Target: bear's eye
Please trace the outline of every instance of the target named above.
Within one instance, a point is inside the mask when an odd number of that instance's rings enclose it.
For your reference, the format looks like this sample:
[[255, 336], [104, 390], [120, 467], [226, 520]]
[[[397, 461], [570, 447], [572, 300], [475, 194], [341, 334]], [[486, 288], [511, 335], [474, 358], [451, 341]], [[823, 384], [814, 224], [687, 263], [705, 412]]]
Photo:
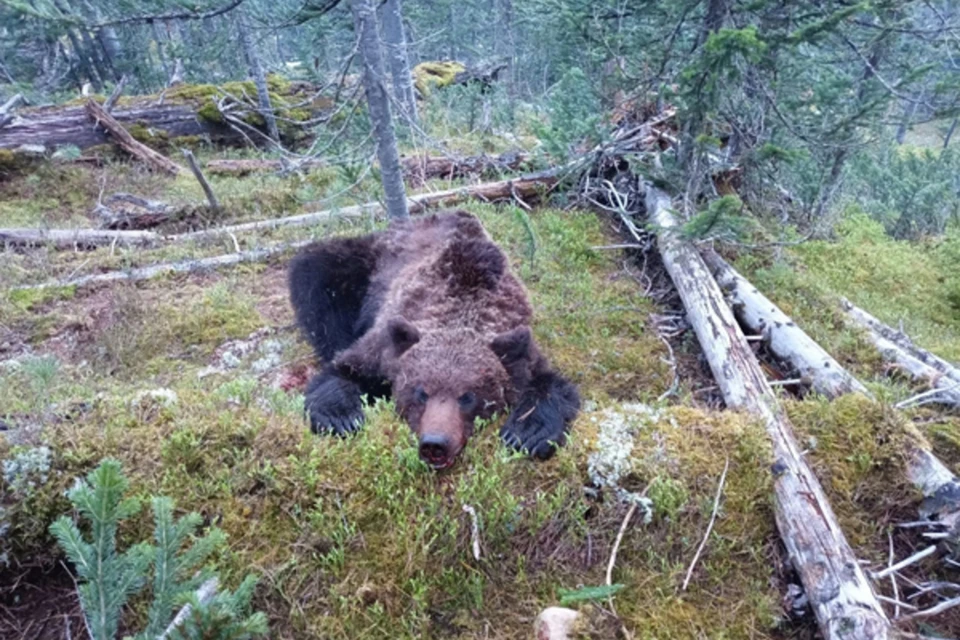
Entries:
[[428, 401], [429, 396], [423, 387], [417, 386], [414, 390], [413, 396], [415, 401], [420, 404], [424, 404]]
[[458, 402], [460, 407], [463, 411], [468, 411], [472, 409], [476, 403], [476, 395], [472, 392], [466, 392], [458, 398]]

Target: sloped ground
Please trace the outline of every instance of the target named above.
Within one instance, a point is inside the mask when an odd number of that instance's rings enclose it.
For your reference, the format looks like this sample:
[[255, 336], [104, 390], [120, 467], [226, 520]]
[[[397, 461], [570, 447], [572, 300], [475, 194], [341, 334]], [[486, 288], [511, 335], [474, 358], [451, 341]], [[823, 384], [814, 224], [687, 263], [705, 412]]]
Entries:
[[[268, 613], [275, 638], [530, 638], [535, 614], [560, 600], [562, 590], [603, 584], [613, 542], [629, 507], [622, 492], [645, 492], [653, 506], [648, 519], [638, 512], [626, 530], [612, 575], [625, 587], [613, 600], [591, 604], [599, 638], [621, 625], [639, 638], [812, 638], [810, 614], [792, 615], [784, 596], [794, 579], [786, 566], [772, 517], [768, 447], [762, 428], [734, 414], [710, 411], [698, 397], [709, 379], [685, 375], [677, 395], [657, 403], [674, 378], [649, 314], [664, 312], [644, 296], [637, 267], [618, 252], [591, 248], [619, 240], [607, 220], [586, 212], [469, 205], [508, 253], [531, 293], [538, 319], [535, 334], [553, 361], [579, 384], [586, 403], [570, 445], [544, 464], [509, 455], [496, 441], [497, 423], [482, 427], [455, 468], [438, 475], [421, 465], [407, 429], [384, 402], [368, 409], [368, 426], [359, 436], [343, 440], [311, 436], [304, 426], [301, 389], [314, 362], [292, 328], [284, 283], [284, 260], [94, 290], [57, 290], [37, 295], [5, 290], [0, 305], [0, 417], [4, 422], [0, 456], [7, 461], [41, 458], [31, 471], [4, 471], [0, 517], [0, 553], [6, 554], [0, 585], [0, 637], [62, 637], [68, 619], [77, 638], [81, 627], [47, 525], [69, 508], [62, 492], [106, 455], [120, 459], [137, 495], [164, 493], [226, 531], [230, 542], [214, 560], [227, 583], [234, 586], [250, 570], [261, 576], [255, 605]], [[889, 408], [848, 397], [832, 404], [814, 400], [789, 403], [789, 410], [851, 542], [864, 562], [885, 567], [890, 523], [914, 518], [917, 496], [904, 485], [898, 443], [903, 426]], [[164, 249], [120, 254], [23, 254], [5, 264], [4, 282], [31, 282], [81, 269], [107, 268], [111, 260], [143, 265], [169, 258]], [[726, 460], [729, 466], [717, 523], [686, 591], [679, 590], [709, 521], [719, 478]], [[696, 341], [687, 331], [671, 343], [682, 371], [698, 371]], [[816, 300], [800, 283], [772, 289], [757, 281], [784, 307], [791, 294], [809, 302], [812, 325]], [[122, 546], [151, 536], [150, 516], [145, 511], [121, 530]], [[479, 515], [481, 558], [473, 558], [466, 504]], [[299, 236], [363, 232], [364, 224], [292, 231]], [[128, 628], [139, 629], [146, 607], [137, 601], [126, 616]], [[897, 557], [906, 555], [917, 541], [897, 531]], [[181, 252], [216, 252], [216, 247], [186, 247]], [[800, 302], [790, 312], [807, 321]], [[27, 267], [45, 260], [41, 274]]]

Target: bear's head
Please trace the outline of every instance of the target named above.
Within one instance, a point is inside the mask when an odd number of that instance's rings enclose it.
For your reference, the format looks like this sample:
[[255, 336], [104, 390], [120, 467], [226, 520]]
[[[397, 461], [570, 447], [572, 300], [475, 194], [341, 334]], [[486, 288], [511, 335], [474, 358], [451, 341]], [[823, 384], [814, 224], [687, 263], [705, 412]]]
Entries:
[[472, 434], [476, 418], [486, 419], [514, 403], [518, 379], [529, 369], [532, 356], [532, 340], [529, 328], [521, 327], [487, 340], [472, 330], [458, 329], [421, 332], [404, 318], [393, 318], [388, 325], [388, 333], [394, 357], [393, 390], [397, 410], [418, 437], [420, 458], [437, 470], [451, 466]]

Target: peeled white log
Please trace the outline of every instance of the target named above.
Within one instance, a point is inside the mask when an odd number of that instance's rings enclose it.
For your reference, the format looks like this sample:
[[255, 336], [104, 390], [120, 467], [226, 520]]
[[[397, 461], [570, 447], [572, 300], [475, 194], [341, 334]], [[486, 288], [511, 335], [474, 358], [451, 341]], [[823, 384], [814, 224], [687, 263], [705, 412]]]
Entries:
[[[742, 326], [753, 333], [762, 333], [772, 352], [809, 378], [815, 390], [829, 398], [835, 398], [853, 391], [872, 397], [866, 387], [850, 374], [817, 343], [802, 330], [770, 300], [711, 249], [701, 253], [722, 288], [726, 290], [729, 302]], [[913, 430], [906, 465], [907, 478], [921, 491], [926, 500], [921, 507], [921, 515], [927, 517], [935, 514], [943, 520], [960, 518], [960, 483], [954, 473], [931, 452], [931, 447], [922, 434]], [[874, 338], [881, 341], [888, 351], [896, 352], [896, 347], [874, 332]], [[914, 366], [926, 366], [916, 360]], [[911, 357], [901, 352], [903, 358]]]
[[701, 253], [720, 287], [726, 292], [735, 314], [742, 326], [757, 334], [761, 334], [773, 354], [794, 366], [803, 378], [809, 379], [814, 390], [821, 394], [832, 398], [852, 391], [868, 394], [866, 387], [844, 369], [831, 355], [799, 328], [793, 320], [713, 251], [709, 250]]
[[848, 300], [842, 299], [843, 306], [849, 317], [857, 324], [880, 336], [897, 348], [936, 372], [956, 382], [960, 382], [960, 370], [952, 363], [918, 346], [905, 334], [885, 324], [864, 310], [854, 305]]
[[[941, 404], [952, 406], [960, 406], [960, 378], [953, 378], [950, 370], [952, 366], [947, 362], [912, 344], [909, 339], [846, 300], [842, 300], [843, 307], [854, 324], [865, 330], [867, 335], [885, 360], [895, 365], [915, 379], [926, 382], [934, 389], [938, 390], [937, 394], [930, 398]], [[899, 336], [897, 343], [886, 336]], [[913, 345], [908, 349], [902, 345], [907, 343]], [[934, 362], [944, 363], [937, 366], [933, 366]]]
[[286, 243], [275, 246], [223, 255], [171, 263], [163, 263], [122, 271], [117, 271], [37, 284], [14, 287], [14, 290], [32, 290], [56, 287], [83, 287], [120, 281], [138, 281], [151, 279], [165, 274], [203, 271], [250, 262], [264, 261], [275, 255], [306, 246], [312, 241], [300, 241], [292, 243]]
[[59, 249], [85, 248], [111, 245], [140, 246], [156, 244], [162, 240], [162, 236], [156, 233], [147, 231], [124, 231], [81, 229], [40, 229], [18, 228], [0, 228], [0, 245], [27, 246], [51, 245]]
[[890, 624], [842, 531], [821, 486], [802, 456], [788, 419], [726, 302], [720, 289], [697, 250], [675, 233], [677, 223], [670, 211], [670, 198], [661, 191], [648, 186], [646, 205], [649, 218], [658, 228], [659, 249], [666, 269], [674, 282], [710, 367], [728, 407], [747, 411], [761, 420], [772, 442], [776, 524], [791, 560], [800, 577], [823, 636], [828, 640], [876, 640], [890, 637]]

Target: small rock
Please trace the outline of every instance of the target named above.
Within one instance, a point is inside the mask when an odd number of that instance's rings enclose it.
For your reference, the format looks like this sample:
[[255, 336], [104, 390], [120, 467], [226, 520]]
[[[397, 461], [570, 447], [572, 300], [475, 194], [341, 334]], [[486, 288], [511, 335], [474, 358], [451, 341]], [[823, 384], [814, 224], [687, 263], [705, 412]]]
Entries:
[[541, 612], [534, 623], [535, 640], [569, 640], [572, 636], [579, 613], [574, 610], [562, 607], [549, 607]]

